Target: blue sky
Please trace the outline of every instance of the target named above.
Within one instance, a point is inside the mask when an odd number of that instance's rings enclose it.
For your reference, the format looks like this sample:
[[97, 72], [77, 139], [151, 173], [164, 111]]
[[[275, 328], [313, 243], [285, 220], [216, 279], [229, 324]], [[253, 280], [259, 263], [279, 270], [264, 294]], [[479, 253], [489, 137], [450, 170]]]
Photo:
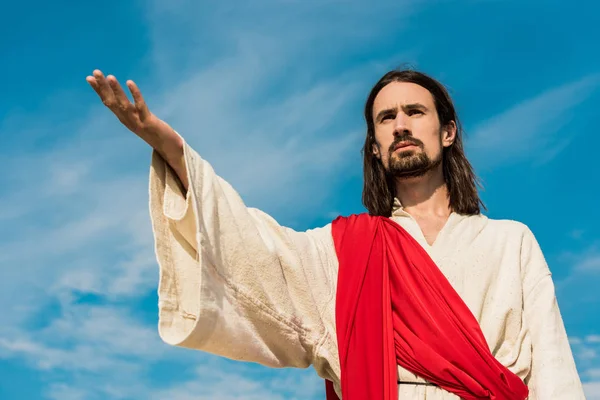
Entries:
[[262, 208], [282, 223], [301, 230], [322, 225], [335, 215], [362, 212], [360, 147], [364, 131], [361, 108], [371, 85], [388, 69], [407, 63], [439, 78], [450, 88], [465, 127], [467, 151], [486, 187], [482, 194], [490, 217], [514, 219], [526, 223], [537, 236], [555, 277], [559, 302], [589, 399], [600, 399], [600, 248], [598, 172], [600, 77], [598, 5], [552, 1], [453, 1], [401, 0], [390, 2], [266, 0], [215, 2], [185, 0], [124, 2], [101, 2], [7, 2], [0, 17], [2, 95], [0, 99], [0, 155], [4, 172], [0, 177], [0, 301], [5, 305], [0, 322], [0, 399], [225, 399], [323, 399], [322, 383], [311, 370], [273, 370], [167, 346], [157, 337], [157, 273], [148, 213], [147, 183], [151, 151], [104, 108], [84, 79], [95, 68], [138, 83], [151, 109], [177, 129], [241, 194], [249, 205]]

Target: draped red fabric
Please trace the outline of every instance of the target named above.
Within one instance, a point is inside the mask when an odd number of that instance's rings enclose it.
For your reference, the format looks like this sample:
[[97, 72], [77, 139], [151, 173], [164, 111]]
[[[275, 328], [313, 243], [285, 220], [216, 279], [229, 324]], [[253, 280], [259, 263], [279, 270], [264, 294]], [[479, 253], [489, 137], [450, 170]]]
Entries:
[[[464, 399], [522, 400], [528, 397], [528, 389], [521, 379], [497, 361], [490, 351], [477, 320], [423, 248], [400, 226], [391, 219], [360, 214], [336, 219], [332, 224], [333, 237], [340, 266], [336, 299], [336, 326], [341, 369], [342, 400], [394, 400], [398, 398], [397, 365]], [[337, 399], [331, 382], [327, 382], [327, 400]]]

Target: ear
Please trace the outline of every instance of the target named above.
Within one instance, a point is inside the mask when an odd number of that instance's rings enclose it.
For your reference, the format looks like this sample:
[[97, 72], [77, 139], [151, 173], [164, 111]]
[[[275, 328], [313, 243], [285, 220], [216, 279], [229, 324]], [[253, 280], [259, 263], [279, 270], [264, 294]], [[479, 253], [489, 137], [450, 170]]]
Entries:
[[447, 147], [451, 146], [454, 142], [456, 138], [457, 131], [457, 127], [455, 121], [451, 121], [442, 129], [442, 133], [441, 137], [442, 141], [442, 146]]
[[381, 159], [381, 155], [379, 147], [377, 143], [373, 143], [372, 148], [372, 152], [373, 154], [376, 158]]

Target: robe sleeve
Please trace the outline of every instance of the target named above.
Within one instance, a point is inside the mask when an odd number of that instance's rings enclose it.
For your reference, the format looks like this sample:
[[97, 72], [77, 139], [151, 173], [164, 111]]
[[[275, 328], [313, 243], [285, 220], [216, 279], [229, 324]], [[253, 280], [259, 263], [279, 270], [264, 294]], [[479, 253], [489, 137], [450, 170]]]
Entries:
[[532, 362], [531, 369], [527, 382], [530, 392], [530, 400], [585, 400], [583, 389], [576, 367], [561, 314], [558, 305], [552, 276], [544, 256], [539, 245], [532, 232], [528, 228], [524, 235], [522, 247], [522, 263], [524, 274], [523, 288], [525, 320], [531, 337], [532, 349]]
[[333, 301], [337, 266], [330, 225], [301, 233], [281, 226], [270, 216], [256, 209], [246, 207], [239, 195], [226, 181], [216, 175], [209, 163], [204, 160], [186, 143], [183, 148], [189, 184], [188, 192], [183, 196], [179, 181], [170, 167], [157, 153], [153, 152], [150, 173], [150, 212], [160, 273], [159, 284], [159, 334], [165, 343], [199, 350], [237, 360], [254, 362], [271, 367], [306, 367], [311, 364], [319, 347], [327, 339], [322, 317]]

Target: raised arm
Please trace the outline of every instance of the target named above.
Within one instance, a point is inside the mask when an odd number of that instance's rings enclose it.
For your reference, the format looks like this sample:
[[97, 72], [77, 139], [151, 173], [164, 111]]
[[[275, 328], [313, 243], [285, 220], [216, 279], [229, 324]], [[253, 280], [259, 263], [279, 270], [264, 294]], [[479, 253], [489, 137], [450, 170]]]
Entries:
[[[268, 215], [256, 209], [248, 208], [233, 188], [215, 173], [209, 163], [202, 159], [172, 128], [149, 112], [135, 84], [128, 80], [135, 104], [129, 103], [114, 77], [105, 78], [97, 71], [88, 81], [121, 122], [154, 148], [150, 176], [150, 208], [157, 257], [160, 268], [159, 297], [159, 329], [161, 337], [168, 343], [200, 350], [238, 360], [250, 361], [273, 367], [306, 367], [313, 363], [319, 347], [333, 328], [325, 325], [332, 322], [337, 263], [329, 226], [305, 232], [298, 232], [280, 225]], [[321, 374], [327, 376], [330, 372], [317, 369]]]
[[186, 144], [185, 159], [190, 184], [186, 196], [179, 192], [175, 176], [157, 153], [153, 154], [150, 184], [150, 205], [157, 252], [161, 273], [159, 288], [161, 337], [170, 344], [193, 348], [235, 359], [255, 362], [274, 367], [306, 367], [311, 363], [318, 344], [325, 334], [322, 316], [332, 304], [336, 267], [328, 227], [306, 232], [297, 232], [281, 226], [272, 218], [259, 210], [248, 208], [230, 185], [215, 174], [211, 166]]
[[546, 399], [561, 400], [585, 400], [583, 389], [576, 367], [563, 321], [556, 298], [554, 284], [549, 269], [539, 245], [531, 231], [527, 230], [524, 236], [522, 248], [522, 262], [524, 274], [524, 310], [525, 320], [531, 336], [532, 344], [532, 364], [530, 376], [528, 382], [532, 400], [542, 400]]

